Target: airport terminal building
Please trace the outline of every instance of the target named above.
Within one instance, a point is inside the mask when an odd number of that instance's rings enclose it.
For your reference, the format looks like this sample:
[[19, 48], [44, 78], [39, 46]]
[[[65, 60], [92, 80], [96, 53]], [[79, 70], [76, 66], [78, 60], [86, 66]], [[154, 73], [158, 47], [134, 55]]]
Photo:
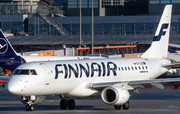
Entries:
[[[17, 51], [30, 51], [35, 49], [28, 48], [30, 46], [43, 46], [61, 48], [64, 46], [67, 47], [79, 47], [80, 23], [79, 18], [80, 10], [80, 5], [79, 0], [25, 0], [27, 1], [19, 0], [0, 0], [0, 16], [1, 14], [0, 23], [0, 28], [6, 33], [12, 33], [13, 35], [8, 37], [11, 43], [13, 44]], [[93, 4], [94, 8], [94, 43], [96, 46], [119, 45], [127, 45], [127, 44], [135, 41], [139, 44], [147, 45], [151, 43], [160, 19], [163, 9], [166, 4], [173, 4], [172, 18], [170, 40], [171, 43], [180, 43], [178, 39], [180, 35], [180, 1], [176, 0], [94, 0]], [[85, 46], [91, 46], [91, 34], [92, 26], [91, 22], [92, 6], [92, 0], [81, 0], [82, 22], [82, 40], [81, 44]]]

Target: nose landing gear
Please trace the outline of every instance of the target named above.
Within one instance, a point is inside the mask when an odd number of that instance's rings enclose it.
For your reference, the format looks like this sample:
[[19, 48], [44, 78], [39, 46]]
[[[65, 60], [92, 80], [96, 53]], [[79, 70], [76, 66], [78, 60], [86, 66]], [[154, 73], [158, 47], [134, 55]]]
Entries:
[[26, 111], [33, 111], [34, 109], [33, 105], [28, 105], [30, 104], [26, 105]]

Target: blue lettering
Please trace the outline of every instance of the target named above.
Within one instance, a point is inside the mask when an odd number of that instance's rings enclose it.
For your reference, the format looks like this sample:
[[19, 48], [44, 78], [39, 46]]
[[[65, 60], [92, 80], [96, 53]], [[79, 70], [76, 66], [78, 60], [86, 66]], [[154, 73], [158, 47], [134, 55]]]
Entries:
[[106, 71], [105, 64], [102, 62], [101, 61], [103, 72], [102, 76], [105, 76]]
[[[116, 75], [117, 77], [117, 65], [115, 63], [111, 62], [107, 62], [107, 67], [104, 62], [103, 63], [102, 61], [100, 66], [98, 63], [91, 63], [91, 67], [90, 68], [88, 63], [86, 63], [86, 66], [88, 67], [83, 66], [80, 62], [79, 65], [79, 67], [76, 63], [75, 66], [76, 67], [75, 69], [72, 65], [68, 64], [67, 65], [65, 64], [57, 64], [55, 67], [55, 79], [58, 79], [59, 74], [63, 74], [64, 72], [64, 77], [65, 79], [70, 78], [71, 78], [71, 73], [72, 75], [71, 71], [72, 73], [73, 71], [75, 78], [78, 78], [78, 75], [80, 79], [82, 76], [82, 74], [83, 70], [87, 78], [88, 77], [90, 76], [90, 69], [91, 71], [91, 76], [92, 78], [95, 74], [95, 72], [99, 73], [96, 75], [100, 76], [98, 77], [103, 76], [103, 77], [106, 76], [106, 69], [107, 71], [107, 76], [110, 76], [111, 71], [115, 77]], [[59, 68], [60, 66], [61, 70], [57, 68]], [[61, 69], [65, 68], [64, 69], [64, 70]], [[79, 75], [80, 73], [80, 77]]]
[[[107, 75], [108, 77], [110, 74], [111, 69], [115, 77], [116, 76], [117, 76], [116, 70], [117, 72], [117, 68], [116, 64], [113, 63], [113, 62], [108, 62], [107, 65], [108, 72]], [[110, 64], [112, 66], [113, 64], [113, 69], [111, 66], [110, 68]]]
[[[91, 66], [91, 77], [95, 76], [94, 75], [94, 71], [98, 72], [98, 76], [102, 75], [101, 74], [101, 66], [100, 65], [96, 63], [92, 63]], [[98, 68], [94, 68], [94, 64], [96, 66], [98, 66]]]
[[68, 74], [68, 70], [66, 64], [63, 64], [65, 71], [65, 77], [63, 78], [67, 78]]
[[[55, 79], [59, 79], [58, 78], [59, 73], [62, 73], [63, 75], [63, 73], [62, 69], [60, 72], [58, 69], [58, 67], [62, 67], [62, 64], [57, 64], [55, 67]], [[68, 73], [66, 64], [63, 64], [65, 72], [65, 78], [67, 78], [67, 75]]]
[[55, 67], [55, 71], [56, 75], [55, 73], [55, 79], [59, 78], [58, 77], [58, 74], [61, 73], [63, 73], [63, 70], [62, 72], [58, 70], [57, 66], [58, 67], [61, 67], [63, 65], [61, 64], [57, 64]]
[[71, 78], [71, 72], [72, 70], [76, 78], [78, 78], [78, 75], [79, 73], [77, 64], [75, 64], [76, 68], [76, 70], [69, 64], [68, 63], [69, 71], [69, 78]]
[[86, 75], [86, 77], [89, 77], [89, 73], [90, 75], [89, 70], [89, 66], [86, 62], [87, 68], [87, 69], [81, 64], [79, 64], [80, 70], [80, 79], [82, 76], [82, 69]]

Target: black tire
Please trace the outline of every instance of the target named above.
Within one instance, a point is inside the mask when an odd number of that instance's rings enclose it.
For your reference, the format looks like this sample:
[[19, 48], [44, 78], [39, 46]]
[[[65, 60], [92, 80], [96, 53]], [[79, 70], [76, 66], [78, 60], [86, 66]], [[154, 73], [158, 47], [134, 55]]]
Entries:
[[123, 108], [124, 110], [128, 110], [130, 106], [129, 101], [127, 101], [124, 105], [123, 103]]
[[62, 99], [60, 102], [60, 108], [64, 110], [67, 108], [67, 100], [66, 99]]
[[114, 108], [117, 110], [121, 109], [121, 105], [114, 105]]
[[72, 99], [71, 98], [68, 102], [68, 107], [71, 111], [72, 110], [75, 108], [75, 101]]
[[34, 110], [34, 106], [30, 105], [32, 106], [29, 106], [31, 112], [32, 111]]
[[29, 105], [26, 105], [26, 111], [30, 111], [30, 109]]

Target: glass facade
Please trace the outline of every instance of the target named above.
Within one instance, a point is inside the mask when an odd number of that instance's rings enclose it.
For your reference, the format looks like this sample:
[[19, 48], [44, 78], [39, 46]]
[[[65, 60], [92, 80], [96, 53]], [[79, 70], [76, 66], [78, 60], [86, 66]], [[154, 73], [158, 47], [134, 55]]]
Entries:
[[35, 24], [29, 24], [28, 27], [28, 31], [29, 35], [34, 36], [52, 36], [61, 35], [59, 33], [54, 27], [44, 23], [41, 24], [37, 25], [39, 24], [33, 25]]
[[68, 0], [68, 8], [77, 8], [77, 0]]
[[150, 0], [149, 3], [152, 4], [163, 4], [176, 3], [180, 3], [180, 0]]
[[164, 4], [170, 3], [170, 0], [161, 0], [161, 3]]
[[[68, 0], [68, 8], [79, 8], [80, 6], [80, 0]], [[81, 8], [91, 8], [92, 2], [92, 0], [81, 0]], [[98, 1], [100, 0], [93, 0], [93, 4], [94, 6], [92, 7], [97, 8], [98, 8]]]
[[64, 4], [66, 4], [66, 0], [53, 0], [56, 2], [60, 4], [66, 5]]
[[[130, 34], [145, 35], [154, 35], [158, 25], [158, 23], [120, 23], [114, 24], [108, 23], [110, 24], [105, 24], [101, 23], [103, 24], [94, 24], [94, 34], [97, 35], [126, 35]], [[72, 34], [70, 35], [79, 35], [79, 24], [64, 24], [65, 28]], [[180, 23], [172, 23], [171, 26], [171, 34], [180, 34]], [[91, 35], [91, 24], [82, 24], [82, 34], [85, 35]]]
[[[112, 21], [109, 22], [102, 20], [102, 23], [100, 22], [94, 24], [94, 34], [97, 35], [116, 35], [137, 34], [142, 34], [146, 35], [147, 34], [154, 34], [157, 28], [158, 24], [156, 23], [133, 23], [134, 21], [127, 22], [123, 23], [124, 22], [118, 23], [111, 23]], [[41, 35], [45, 36], [52, 35], [60, 35], [60, 32], [52, 24], [48, 24], [47, 21], [39, 16], [39, 22], [38, 20], [38, 16], [35, 20], [33, 18], [31, 23], [27, 22], [25, 26], [25, 22], [12, 22], [9, 20], [10, 22], [0, 22], [0, 26], [3, 31], [6, 31], [14, 33], [16, 35], [15, 33], [24, 31], [28, 33], [30, 35]], [[23, 9], [22, 11], [22, 7], [21, 2], [20, 4], [14, 3], [2, 3], [4, 4], [0, 4], [0, 15], [17, 15], [28, 14], [31, 10], [30, 4], [24, 3]], [[75, 24], [63, 24], [63, 25], [69, 33], [71, 35], [79, 35], [79, 26], [78, 22]], [[79, 9], [78, 9], [80, 4], [79, 0], [67, 0], [67, 1], [68, 5], [66, 6], [69, 8], [73, 11], [77, 10], [79, 13]], [[91, 10], [92, 0], [81, 0], [81, 7], [84, 8], [88, 8], [89, 10], [82, 10], [82, 15], [84, 11], [87, 15], [87, 13], [91, 14]], [[134, 0], [132, 3], [131, 0], [124, 0], [124, 5], [128, 4], [130, 5], [127, 5], [128, 10], [130, 8], [141, 8], [145, 1], [135, 1], [137, 2], [135, 6], [133, 4]], [[161, 4], [176, 3], [180, 3], [180, 0], [150, 0], [148, 1], [152, 4]], [[85, 35], [91, 35], [91, 24], [87, 23], [86, 24], [82, 24], [82, 34]], [[180, 27], [178, 22], [176, 23], [172, 23], [171, 26], [171, 34], [180, 34]], [[121, 0], [102, 0], [102, 5], [111, 5], [113, 1], [113, 4], [121, 4]], [[97, 11], [99, 6], [99, 0], [93, 0], [94, 6], [97, 10], [94, 10], [94, 16]], [[55, 4], [52, 8], [53, 13], [56, 14], [55, 12], [57, 11], [56, 8], [59, 9]], [[32, 11], [36, 13], [37, 5], [33, 5], [32, 7]], [[55, 1], [62, 2], [66, 1], [66, 0], [53, 0]], [[58, 22], [59, 26], [62, 26], [60, 21]], [[55, 21], [52, 18], [51, 22]], [[126, 7], [125, 5], [124, 8]], [[117, 17], [112, 17], [115, 18]]]
[[0, 29], [2, 29], [2, 30], [7, 32], [16, 34], [18, 32], [22, 32], [23, 30], [23, 22], [0, 22]]
[[[6, 4], [0, 4], [0, 15], [15, 15], [30, 14], [31, 12], [31, 6], [29, 5], [25, 5], [21, 6], [23, 5], [13, 4], [4, 5]], [[32, 13], [35, 13], [37, 8], [37, 5], [33, 5], [32, 8]]]
[[[93, 6], [94, 8], [98, 8], [98, 4], [99, 0], [93, 0]], [[89, 0], [89, 8], [92, 8], [92, 0]]]
[[[81, 8], [88, 8], [88, 0], [81, 0]], [[80, 0], [78, 0], [78, 8], [80, 8]]]
[[180, 0], [172, 0], [172, 3], [180, 3]]

